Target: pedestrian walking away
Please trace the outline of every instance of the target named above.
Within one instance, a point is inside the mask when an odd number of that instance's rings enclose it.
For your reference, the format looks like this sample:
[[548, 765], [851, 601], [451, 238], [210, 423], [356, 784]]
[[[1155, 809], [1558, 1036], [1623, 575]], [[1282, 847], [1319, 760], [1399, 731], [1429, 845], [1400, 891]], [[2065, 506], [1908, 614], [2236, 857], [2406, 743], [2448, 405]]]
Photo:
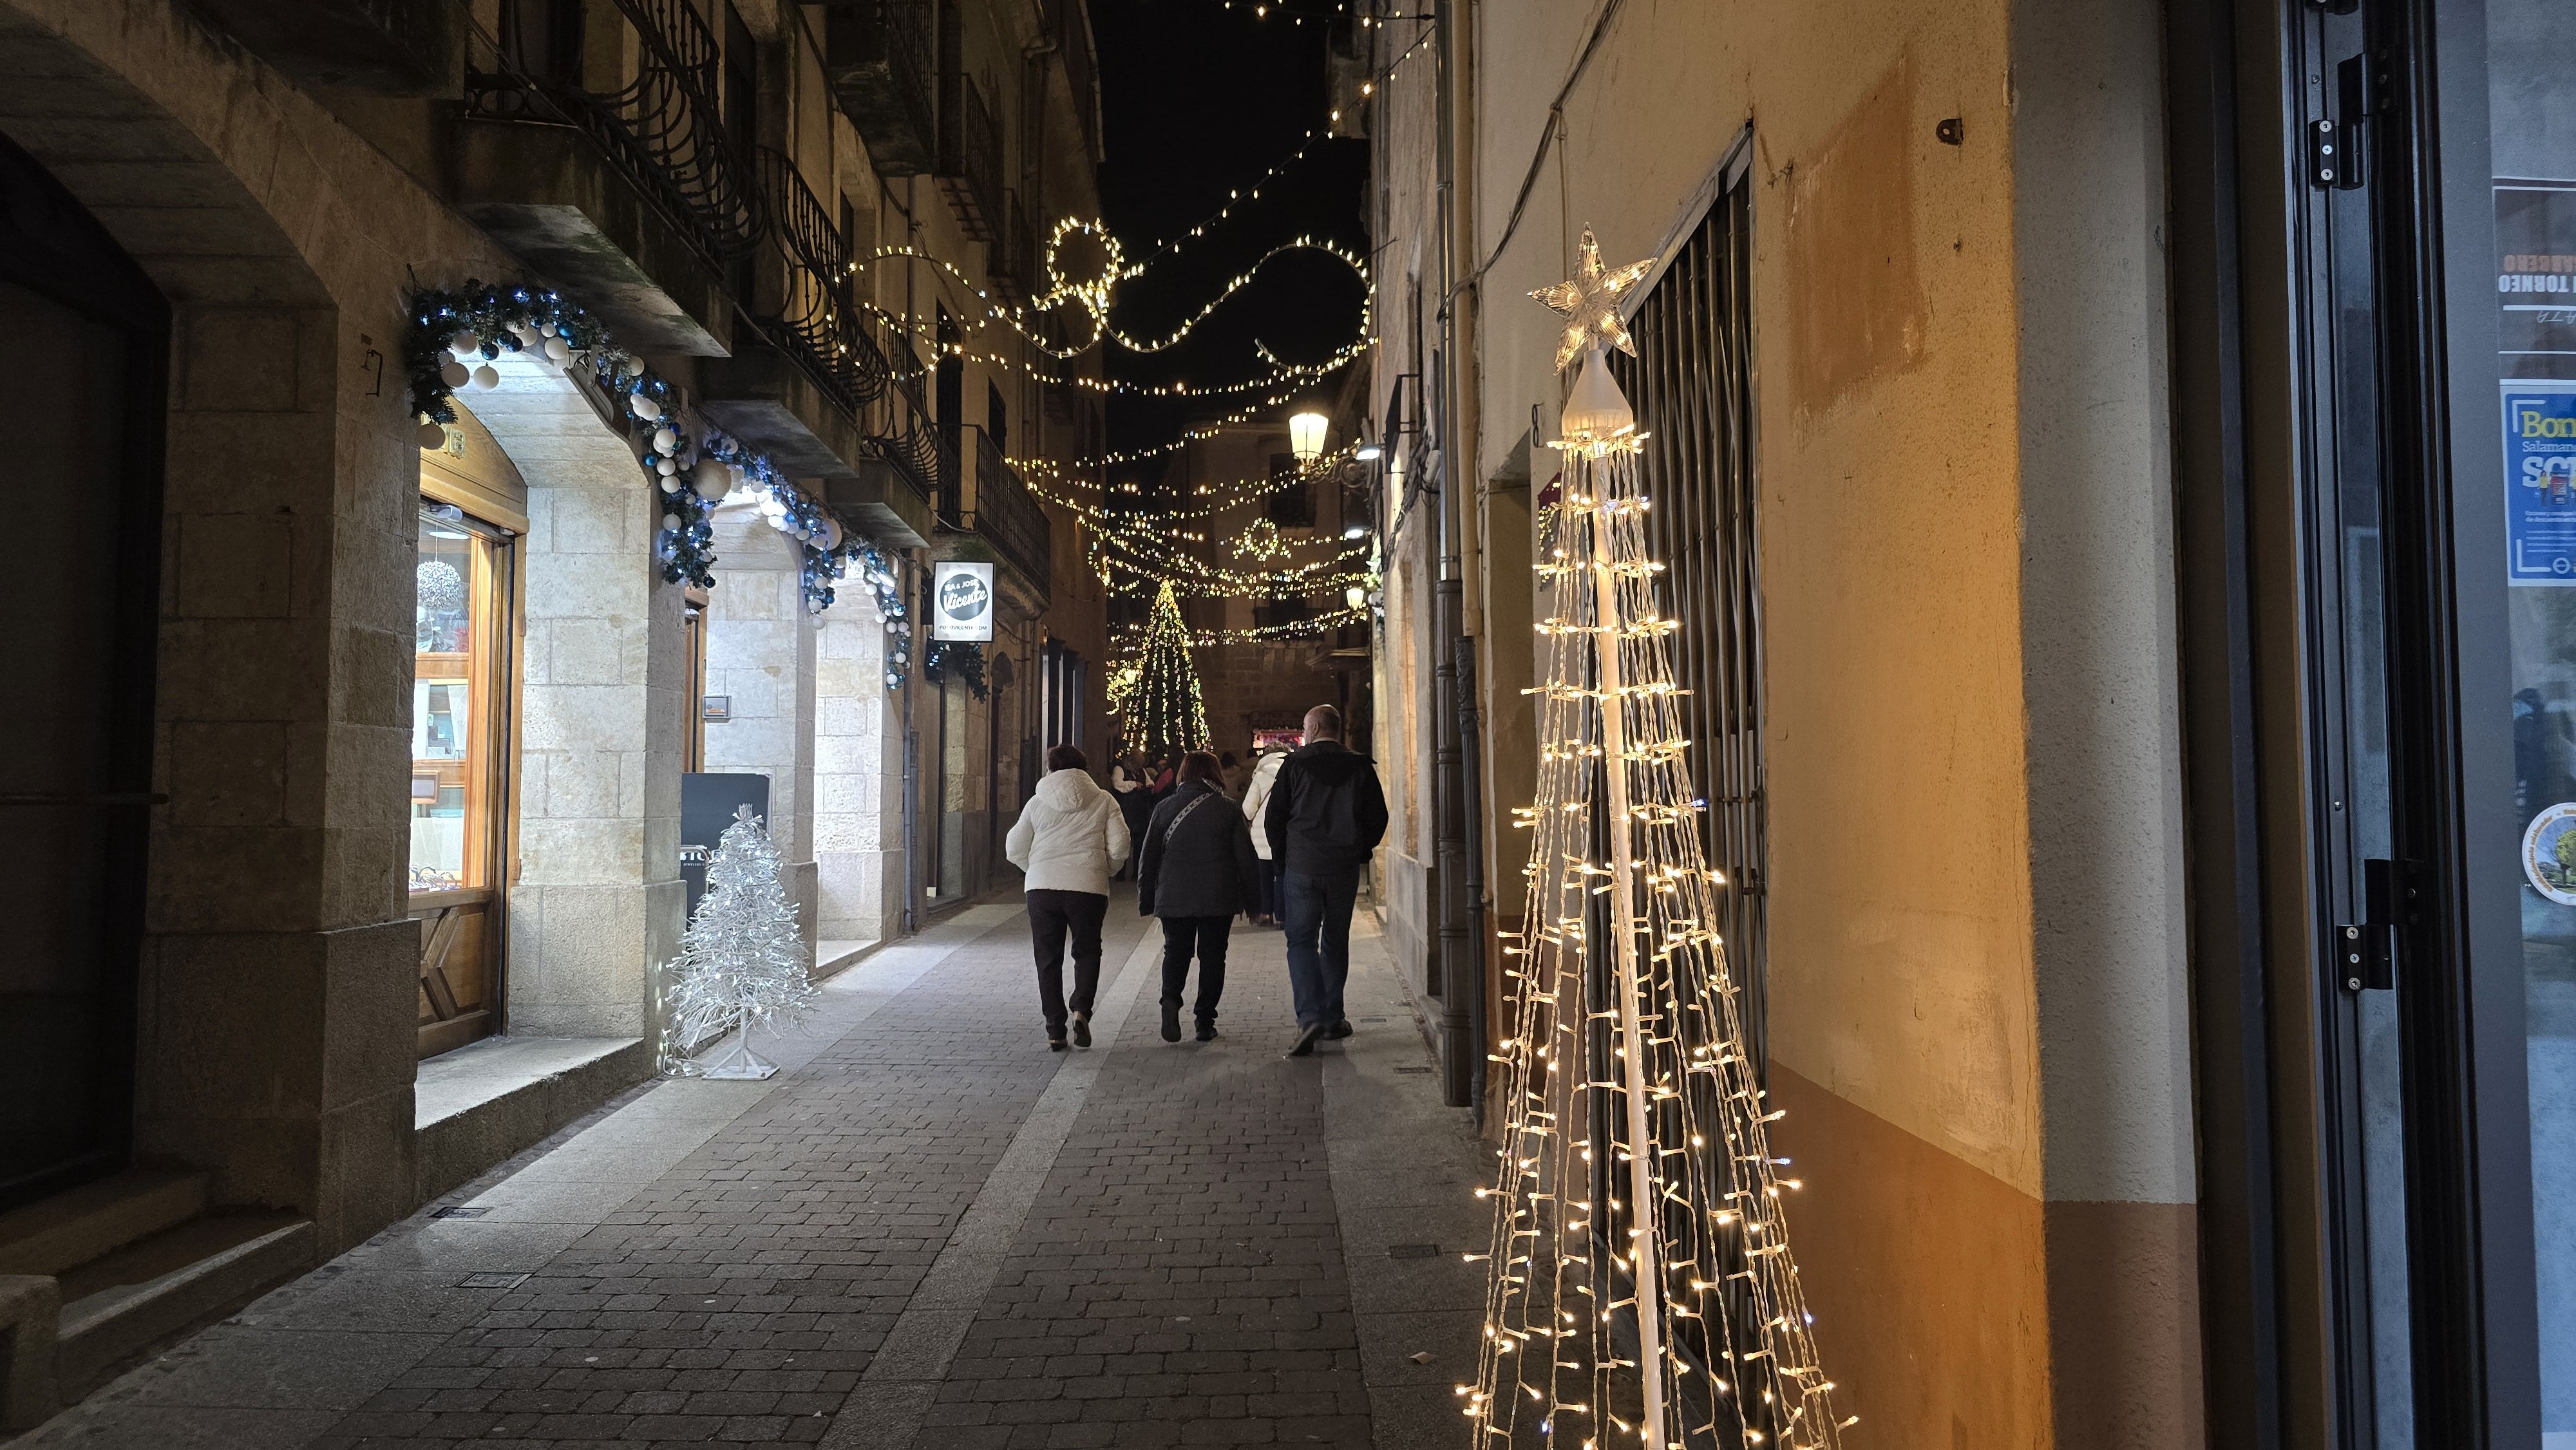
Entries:
[[1256, 924], [1279, 926], [1279, 866], [1266, 828], [1265, 809], [1280, 767], [1288, 752], [1284, 748], [1265, 746], [1257, 759], [1243, 795], [1242, 810], [1247, 819], [1258, 863], [1257, 905], [1252, 919]]
[[1257, 866], [1248, 823], [1222, 792], [1219, 761], [1206, 751], [1185, 755], [1173, 794], [1156, 810], [1137, 852], [1139, 913], [1160, 918], [1164, 933], [1160, 1035], [1169, 1043], [1180, 1039], [1179, 1013], [1193, 955], [1199, 965], [1199, 987], [1193, 1007], [1197, 1042], [1215, 1040], [1218, 1003], [1224, 986], [1226, 956], [1233, 917], [1252, 908]]
[[[1047, 772], [1006, 837], [1005, 856], [1025, 873], [1025, 900], [1030, 920], [1042, 1013], [1050, 1050], [1064, 1050], [1069, 1035], [1074, 1046], [1091, 1046], [1090, 1020], [1098, 984], [1110, 877], [1129, 857], [1131, 837], [1118, 801], [1089, 775], [1085, 755], [1075, 746], [1061, 744], [1047, 753]], [[1069, 934], [1075, 983], [1069, 1000], [1063, 988], [1063, 961]]]
[[1272, 853], [1280, 865], [1280, 905], [1299, 1036], [1289, 1056], [1309, 1056], [1318, 1038], [1350, 1036], [1352, 1029], [1342, 1009], [1349, 964], [1349, 930], [1360, 874], [1385, 831], [1389, 814], [1373, 762], [1343, 746], [1341, 712], [1330, 704], [1313, 707], [1305, 716], [1301, 747], [1283, 760], [1262, 811]]

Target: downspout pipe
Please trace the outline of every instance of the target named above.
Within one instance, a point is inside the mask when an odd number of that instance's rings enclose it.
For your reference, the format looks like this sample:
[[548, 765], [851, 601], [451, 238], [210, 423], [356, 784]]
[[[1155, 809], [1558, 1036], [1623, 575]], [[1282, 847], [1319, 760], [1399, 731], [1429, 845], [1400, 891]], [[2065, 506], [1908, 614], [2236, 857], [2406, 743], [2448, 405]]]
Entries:
[[1468, 996], [1470, 1067], [1469, 1100], [1480, 1129], [1485, 1126], [1488, 1042], [1485, 944], [1488, 939], [1481, 789], [1479, 690], [1472, 636], [1455, 641], [1457, 705], [1461, 742], [1459, 769], [1465, 843], [1463, 893], [1466, 904], [1466, 967], [1471, 980]]
[[1434, 390], [1437, 411], [1439, 564], [1434, 591], [1434, 801], [1437, 944], [1433, 963], [1441, 1005], [1438, 1031], [1445, 1105], [1466, 1108], [1472, 1100], [1473, 1060], [1480, 1054], [1470, 1034], [1469, 1001], [1476, 987], [1466, 974], [1467, 928], [1464, 894], [1465, 821], [1457, 686], [1464, 589], [1460, 553], [1468, 479], [1460, 470], [1454, 377], [1457, 368], [1449, 296], [1457, 271], [1453, 218], [1457, 134], [1453, 86], [1456, 52], [1455, 0], [1434, 0], [1437, 145], [1435, 151], [1441, 347]]

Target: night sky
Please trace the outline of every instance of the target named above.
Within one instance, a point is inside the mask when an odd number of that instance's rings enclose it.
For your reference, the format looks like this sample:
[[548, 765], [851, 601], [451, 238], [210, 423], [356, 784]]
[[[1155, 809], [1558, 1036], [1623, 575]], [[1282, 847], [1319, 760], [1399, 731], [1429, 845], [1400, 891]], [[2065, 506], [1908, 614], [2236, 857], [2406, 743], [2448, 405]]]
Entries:
[[[1299, 147], [1305, 132], [1327, 127], [1327, 26], [1315, 19], [1294, 26], [1274, 8], [1270, 19], [1255, 19], [1246, 0], [1228, 12], [1218, 0], [1094, 0], [1091, 17], [1101, 57], [1106, 160], [1099, 170], [1105, 220], [1135, 258], [1205, 219]], [[1263, 188], [1262, 198], [1122, 286], [1113, 316], [1132, 336], [1159, 336], [1203, 305], [1270, 247], [1303, 233], [1330, 236], [1363, 255], [1367, 141], [1321, 137], [1305, 159]], [[1293, 361], [1320, 359], [1351, 338], [1359, 316], [1361, 289], [1347, 267], [1323, 254], [1297, 253], [1276, 260], [1181, 346], [1149, 357], [1109, 349], [1110, 374], [1133, 381], [1231, 382], [1259, 375], [1255, 340]], [[1109, 417], [1112, 447], [1133, 448], [1170, 440], [1182, 425], [1183, 410], [1174, 404], [1112, 399]], [[1314, 391], [1326, 396], [1336, 380], [1326, 379]]]

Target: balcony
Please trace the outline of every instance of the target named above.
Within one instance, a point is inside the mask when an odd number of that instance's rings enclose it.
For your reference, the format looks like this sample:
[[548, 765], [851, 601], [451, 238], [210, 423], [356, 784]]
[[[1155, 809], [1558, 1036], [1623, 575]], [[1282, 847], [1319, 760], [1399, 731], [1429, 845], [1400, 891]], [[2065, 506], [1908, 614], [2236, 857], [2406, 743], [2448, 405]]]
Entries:
[[272, 0], [197, 0], [196, 8], [258, 56], [297, 81], [310, 85], [348, 87], [391, 96], [428, 96], [452, 93], [464, 29], [454, 8], [442, 0], [311, 0], [287, 7]]
[[[619, 0], [608, 9], [623, 33], [606, 37], [575, 29], [560, 35], [541, 21], [505, 26], [497, 48], [479, 40], [470, 61], [454, 173], [456, 206], [539, 272], [576, 295], [632, 345], [646, 351], [720, 357], [732, 349], [731, 301], [722, 282], [732, 264], [762, 246], [770, 231], [755, 178], [716, 120], [714, 36], [686, 0]], [[587, 53], [632, 58], [613, 90], [596, 88]], [[510, 9], [521, 19], [552, 8], [523, 0]]]
[[1031, 226], [1032, 216], [1024, 209], [1017, 189], [1002, 189], [1001, 222], [989, 247], [986, 271], [991, 284], [1009, 300], [1026, 304], [1038, 289], [1040, 269], [1038, 238]]
[[824, 43], [826, 79], [841, 109], [853, 122], [876, 170], [886, 177], [914, 176], [930, 171], [936, 158], [937, 136], [934, 92], [936, 23], [933, 0], [849, 0], [825, 5]]
[[1002, 223], [1003, 140], [1000, 128], [980, 85], [972, 78], [953, 68], [941, 75], [941, 101], [936, 179], [957, 213], [961, 229], [971, 240], [993, 242]]
[[938, 494], [940, 527], [952, 533], [973, 535], [995, 558], [1017, 574], [1025, 585], [1023, 602], [1034, 612], [1045, 608], [1051, 596], [1052, 525], [1033, 494], [985, 429], [969, 427], [960, 431], [969, 436], [967, 446], [951, 451], [941, 450]]

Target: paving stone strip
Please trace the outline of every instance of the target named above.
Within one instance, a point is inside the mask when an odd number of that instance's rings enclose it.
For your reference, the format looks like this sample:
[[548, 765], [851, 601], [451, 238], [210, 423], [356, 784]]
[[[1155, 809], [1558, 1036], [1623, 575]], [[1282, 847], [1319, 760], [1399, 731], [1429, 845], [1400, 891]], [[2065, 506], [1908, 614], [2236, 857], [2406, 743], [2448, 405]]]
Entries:
[[1051, 1054], [1042, 1042], [1017, 905], [973, 908], [828, 983], [809, 1025], [761, 1047], [785, 1069], [768, 1083], [661, 1082], [432, 1206], [475, 1209], [475, 1217], [416, 1216], [135, 1371], [17, 1444], [174, 1450], [441, 1450], [466, 1440], [578, 1450], [766, 1441], [889, 1450], [1024, 1450], [1252, 1443], [1465, 1447], [1447, 1386], [1472, 1346], [1480, 1280], [1449, 1251], [1480, 1230], [1462, 1207], [1484, 1156], [1463, 1116], [1439, 1106], [1411, 1006], [1363, 921], [1352, 999], [1361, 1035], [1301, 1061], [1280, 1058], [1293, 1033], [1279, 936], [1238, 932], [1219, 1042], [1164, 1044], [1139, 1000], [1156, 987], [1159, 935], [1124, 896], [1113, 903], [1094, 1050]]
[[827, 1450], [865, 1445], [878, 1450], [907, 1450], [975, 1317], [1107, 1060], [1145, 980], [1156, 975], [1159, 939], [1149, 931], [1097, 996], [1093, 1020], [1096, 1050], [1074, 1053], [1043, 1092], [921, 1284], [824, 1439]]

